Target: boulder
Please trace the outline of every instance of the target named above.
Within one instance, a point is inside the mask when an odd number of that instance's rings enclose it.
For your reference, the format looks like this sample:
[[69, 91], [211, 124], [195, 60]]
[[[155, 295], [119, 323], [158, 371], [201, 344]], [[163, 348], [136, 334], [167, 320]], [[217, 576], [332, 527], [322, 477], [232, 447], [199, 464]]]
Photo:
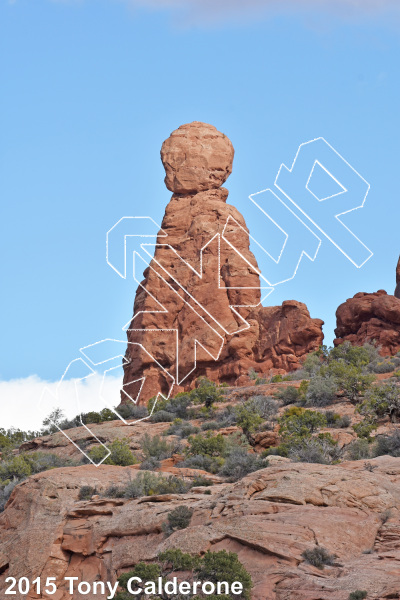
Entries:
[[367, 342], [376, 343], [382, 356], [392, 356], [400, 350], [400, 299], [394, 296], [388, 295], [386, 291], [380, 290], [375, 293], [359, 293], [338, 307], [336, 312], [337, 324], [335, 331], [336, 338], [333, 343], [337, 346], [347, 340], [354, 345], [362, 345]]

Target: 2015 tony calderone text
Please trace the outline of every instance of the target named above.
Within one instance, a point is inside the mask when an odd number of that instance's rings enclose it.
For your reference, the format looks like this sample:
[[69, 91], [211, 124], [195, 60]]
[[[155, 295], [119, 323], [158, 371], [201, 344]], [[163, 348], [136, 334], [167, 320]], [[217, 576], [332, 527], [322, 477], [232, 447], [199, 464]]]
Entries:
[[[15, 578], [10, 576], [6, 579], [7, 589], [5, 595], [25, 595], [34, 590], [39, 596], [43, 591], [47, 595], [54, 595], [59, 587], [66, 589], [69, 594], [78, 593], [82, 595], [92, 594], [108, 600], [112, 600], [117, 592], [118, 582], [113, 583], [100, 581], [90, 582], [78, 581], [79, 577], [64, 577], [63, 582], [56, 583], [56, 577], [48, 577], [43, 582], [40, 577], [30, 581], [27, 577]], [[215, 583], [208, 581], [179, 581], [175, 576], [169, 580], [164, 580], [160, 577], [155, 581], [148, 581], [144, 582], [138, 577], [131, 577], [127, 583], [127, 590], [133, 596], [137, 596], [143, 593], [148, 594], [174, 596], [178, 594], [197, 594], [201, 592], [205, 595], [219, 594], [228, 595], [240, 595], [243, 591], [243, 584], [238, 581], [230, 584], [223, 581]]]

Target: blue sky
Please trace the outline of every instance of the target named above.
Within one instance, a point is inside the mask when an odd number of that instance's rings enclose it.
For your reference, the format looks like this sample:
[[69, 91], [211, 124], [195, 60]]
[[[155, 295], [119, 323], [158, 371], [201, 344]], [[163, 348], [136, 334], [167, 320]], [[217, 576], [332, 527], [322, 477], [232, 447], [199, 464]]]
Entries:
[[21, 403], [25, 382], [56, 381], [81, 347], [106, 337], [124, 337], [121, 328], [131, 317], [135, 284], [119, 278], [105, 263], [105, 232], [123, 215], [150, 215], [159, 223], [170, 194], [163, 184], [164, 174], [159, 154], [162, 141], [181, 124], [195, 120], [210, 122], [230, 137], [236, 150], [233, 173], [225, 185], [230, 191], [229, 201], [243, 213], [252, 234], [258, 239], [263, 236], [263, 223], [248, 212], [248, 196], [271, 186], [282, 162], [290, 166], [300, 144], [322, 136], [372, 185], [364, 208], [347, 216], [346, 223], [375, 254], [362, 269], [357, 269], [331, 244], [324, 240], [315, 263], [304, 260], [294, 280], [279, 287], [268, 300], [272, 305], [293, 298], [306, 302], [312, 315], [325, 320], [326, 343], [332, 343], [336, 306], [357, 292], [384, 289], [393, 294], [395, 265], [400, 251], [398, 193], [399, 70], [399, 22], [394, 3], [339, 1], [340, 10], [315, 12], [312, 0], [279, 12], [274, 3], [255, 1], [246, 13], [241, 13], [238, 3], [212, 2], [168, 2], [126, 2], [110, 0], [55, 2], [47, 0], [0, 2], [0, 110], [1, 286], [1, 332], [0, 393], [3, 401]]

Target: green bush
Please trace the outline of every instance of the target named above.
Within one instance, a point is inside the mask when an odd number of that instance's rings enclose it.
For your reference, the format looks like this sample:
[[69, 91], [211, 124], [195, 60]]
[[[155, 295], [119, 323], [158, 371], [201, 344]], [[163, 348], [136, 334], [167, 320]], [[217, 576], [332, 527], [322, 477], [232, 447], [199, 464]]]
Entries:
[[159, 461], [170, 457], [179, 450], [179, 444], [175, 443], [168, 443], [162, 436], [156, 435], [152, 437], [147, 434], [145, 434], [141, 441], [141, 445], [143, 453], [146, 459], [150, 458], [154, 458]]
[[373, 450], [374, 456], [389, 455], [396, 457], [400, 457], [400, 433], [397, 429], [392, 435], [381, 435], [377, 436]]
[[378, 356], [377, 350], [373, 346], [366, 344], [363, 346], [353, 346], [348, 340], [336, 347], [331, 349], [329, 356], [329, 361], [340, 361], [356, 367], [362, 367], [367, 365]]
[[314, 352], [307, 355], [304, 361], [302, 366], [302, 370], [304, 370], [309, 377], [314, 376], [318, 372], [320, 368], [322, 363], [322, 359], [321, 354], [317, 352]]
[[129, 441], [126, 439], [116, 439], [109, 445], [110, 455], [104, 460], [103, 460], [107, 453], [105, 446], [94, 446], [88, 453], [88, 455], [95, 464], [99, 464], [102, 460], [102, 464], [125, 466], [136, 464], [138, 462], [136, 458], [132, 453], [129, 446]]
[[32, 453], [24, 453], [4, 459], [0, 464], [0, 481], [3, 481], [13, 479], [20, 481], [29, 476], [37, 473], [55, 468], [71, 465], [71, 461], [60, 457], [54, 454], [39, 452]]
[[159, 554], [158, 559], [162, 564], [163, 568], [163, 572], [167, 571], [190, 571], [194, 569], [199, 563], [201, 561], [200, 557], [194, 556], [187, 553], [183, 553], [180, 549], [169, 549]]
[[305, 396], [306, 404], [310, 406], [322, 407], [330, 404], [335, 400], [338, 389], [337, 382], [333, 377], [327, 374], [325, 375], [315, 375], [309, 383]]
[[392, 423], [396, 423], [400, 417], [400, 388], [396, 382], [390, 381], [391, 382], [379, 384], [375, 386], [367, 392], [365, 400], [357, 408], [358, 412], [373, 420], [374, 418], [381, 419], [388, 416]]
[[193, 509], [186, 506], [178, 506], [177, 508], [171, 511], [168, 515], [168, 521], [163, 524], [163, 530], [167, 535], [171, 535], [174, 531], [183, 529], [187, 528], [190, 524], [193, 512]]
[[295, 404], [299, 401], [300, 397], [300, 393], [299, 389], [293, 386], [288, 386], [281, 389], [276, 392], [276, 398], [282, 401], [283, 405]]
[[351, 424], [351, 418], [347, 415], [342, 416], [339, 414], [332, 411], [326, 411], [325, 414], [327, 421], [327, 426], [331, 428], [348, 428]]
[[197, 387], [189, 392], [189, 396], [191, 401], [195, 404], [204, 404], [205, 408], [209, 409], [212, 408], [214, 403], [219, 402], [223, 400], [223, 396], [218, 386], [213, 382], [204, 377], [200, 377], [197, 383]]
[[191, 435], [195, 434], [199, 432], [199, 428], [194, 426], [188, 421], [183, 420], [177, 417], [173, 422], [171, 426], [164, 433], [164, 435], [175, 435], [181, 438], [186, 438]]
[[363, 374], [360, 366], [355, 365], [355, 364], [337, 360], [329, 362], [328, 372], [335, 380], [339, 389], [353, 402], [357, 400], [361, 394], [365, 393], [366, 390], [370, 388], [375, 378], [372, 374]]
[[222, 456], [226, 449], [226, 438], [220, 434], [212, 435], [210, 431], [204, 436], [200, 434], [195, 436], [191, 436], [188, 438], [189, 444], [188, 448], [186, 448], [185, 453], [189, 456], [201, 455], [205, 456], [214, 457]]
[[283, 446], [286, 452], [286, 456], [295, 462], [301, 462], [323, 464], [335, 464], [341, 459], [342, 453], [338, 446], [337, 442], [328, 434], [320, 434], [316, 437], [290, 438]]
[[266, 459], [262, 458], [256, 454], [250, 454], [245, 448], [238, 446], [232, 450], [232, 451], [227, 457], [223, 466], [219, 472], [219, 475], [226, 477], [230, 481], [236, 481], [242, 478], [252, 472], [268, 467], [268, 462]]
[[252, 435], [260, 426], [263, 422], [263, 418], [255, 410], [251, 400], [249, 400], [241, 404], [235, 406], [236, 420], [237, 418], [237, 425], [242, 428], [244, 434], [248, 437]]
[[0, 483], [0, 512], [4, 511], [5, 507], [6, 504], [14, 488], [17, 484], [19, 482], [15, 481], [6, 481], [8, 482]]
[[307, 549], [301, 554], [305, 561], [321, 570], [327, 565], [333, 565], [337, 557], [324, 548], [320, 546], [316, 546], [312, 549]]
[[171, 494], [178, 494], [185, 493], [190, 489], [191, 484], [176, 476], [165, 477], [161, 474], [156, 474], [146, 471], [142, 471], [137, 474], [136, 478], [128, 483], [124, 490], [124, 497], [129, 498], [138, 498], [144, 496]]
[[80, 500], [90, 500], [93, 495], [97, 494], [97, 489], [91, 486], [85, 485], [81, 487], [79, 491], [78, 498]]
[[279, 431], [280, 435], [284, 438], [290, 436], [304, 437], [312, 434], [319, 429], [327, 426], [327, 420], [325, 415], [321, 412], [309, 410], [299, 407], [293, 407], [287, 410], [278, 421], [280, 426]]
[[348, 600], [364, 600], [366, 599], [368, 594], [367, 591], [363, 591], [357, 590], [357, 591], [350, 593]]
[[361, 421], [353, 426], [353, 429], [359, 438], [364, 438], [369, 442], [371, 438], [371, 434], [377, 427], [376, 421], [368, 417], [366, 417]]
[[[126, 590], [128, 581], [132, 577], [139, 577], [143, 582], [151, 581], [156, 582], [161, 575], [162, 574], [160, 565], [153, 563], [146, 563], [142, 561], [137, 564], [132, 571], [121, 574], [118, 580], [119, 585]], [[131, 597], [130, 593], [129, 595], [130, 599]]]
[[[191, 572], [190, 579], [194, 580], [194, 573], [201, 581], [210, 581], [216, 584], [221, 581], [226, 581], [230, 585], [236, 581], [241, 581], [243, 588], [243, 593], [235, 597], [244, 600], [250, 600], [250, 594], [252, 586], [251, 576], [238, 559], [237, 554], [225, 551], [213, 552], [208, 551], [203, 557], [193, 556], [178, 549], [171, 548], [159, 554], [157, 562], [148, 563], [142, 562], [138, 563], [133, 570], [122, 574], [118, 579], [119, 585], [123, 590], [117, 600], [125, 600], [131, 596], [126, 596], [127, 584], [130, 577], [138, 577], [143, 581], [157, 582], [159, 577], [164, 579], [173, 572], [180, 571], [186, 571]], [[217, 600], [229, 600], [229, 596], [221, 595], [207, 595], [206, 598]], [[200, 599], [200, 596], [194, 596], [191, 600]]]
[[362, 438], [353, 441], [345, 448], [346, 458], [349, 460], [361, 460], [370, 458], [371, 450], [370, 444], [366, 438]]
[[213, 552], [207, 551], [197, 566], [195, 566], [194, 571], [201, 581], [210, 581], [216, 584], [221, 581], [225, 581], [230, 585], [236, 581], [242, 582], [243, 590], [241, 597], [246, 600], [250, 600], [252, 586], [253, 588], [252, 580], [250, 575], [239, 560], [237, 554], [223, 550], [218, 552]]

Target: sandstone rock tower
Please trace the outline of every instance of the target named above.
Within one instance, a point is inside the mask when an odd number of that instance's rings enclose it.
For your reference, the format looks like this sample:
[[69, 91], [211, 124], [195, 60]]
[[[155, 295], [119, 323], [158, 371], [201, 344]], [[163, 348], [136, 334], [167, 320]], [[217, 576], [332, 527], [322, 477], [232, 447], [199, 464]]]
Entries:
[[399, 258], [396, 270], [396, 287], [395, 292], [394, 294], [396, 298], [400, 299], [400, 256]]
[[274, 368], [289, 370], [299, 366], [299, 358], [322, 344], [322, 321], [311, 318], [305, 305], [294, 301], [285, 302], [282, 306], [264, 308], [260, 305], [261, 295], [259, 273], [256, 260], [249, 248], [249, 235], [244, 218], [234, 207], [226, 203], [228, 192], [222, 185], [231, 173], [234, 150], [230, 140], [213, 126], [198, 121], [180, 127], [162, 144], [161, 157], [166, 172], [165, 185], [174, 194], [166, 208], [152, 262], [144, 271], [144, 278], [137, 290], [134, 306], [134, 315], [129, 328], [122, 402], [138, 396], [141, 403], [159, 391], [167, 393], [173, 376], [178, 386], [175, 391], [192, 386], [197, 377], [205, 375], [214, 380], [234, 384], [252, 367], [262, 373]]

